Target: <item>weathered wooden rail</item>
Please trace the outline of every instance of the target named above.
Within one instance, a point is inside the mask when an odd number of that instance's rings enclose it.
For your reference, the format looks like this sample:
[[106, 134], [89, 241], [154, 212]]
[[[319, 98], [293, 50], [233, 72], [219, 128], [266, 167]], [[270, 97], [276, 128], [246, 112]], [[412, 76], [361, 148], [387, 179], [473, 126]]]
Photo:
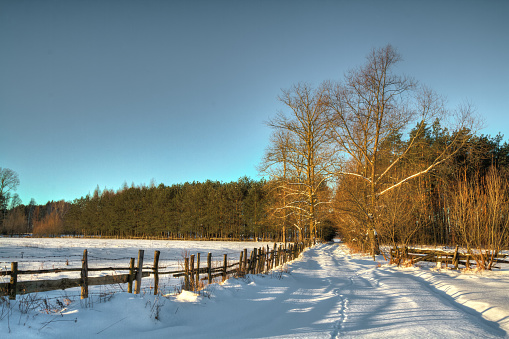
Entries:
[[[478, 265], [478, 261], [476, 261], [475, 255], [462, 253], [460, 252], [457, 246], [454, 252], [438, 250], [429, 250], [405, 247], [396, 249], [392, 248], [390, 252], [391, 256], [391, 261], [399, 265], [405, 260], [409, 261], [412, 264], [422, 261], [433, 262], [437, 263], [437, 265], [451, 265], [456, 269], [458, 269], [460, 264], [468, 268], [472, 266]], [[505, 263], [509, 264], [509, 260], [506, 255], [498, 254], [493, 254], [493, 263]]]
[[[159, 275], [171, 275], [184, 278], [182, 289], [188, 290], [197, 290], [204, 286], [206, 281], [210, 285], [216, 277], [221, 277], [223, 281], [233, 275], [241, 276], [247, 274], [257, 274], [264, 273], [297, 257], [310, 243], [294, 243], [296, 244], [280, 245], [274, 244], [273, 249], [261, 247], [252, 249], [248, 259], [247, 248], [240, 252], [239, 261], [235, 262], [228, 261], [227, 253], [223, 255], [223, 259], [220, 265], [213, 265], [211, 252], [207, 256], [207, 267], [200, 267], [201, 256], [199, 252], [195, 263], [195, 255], [184, 258], [183, 269], [170, 271], [161, 271], [159, 264], [160, 251], [155, 251], [153, 266], [143, 266], [144, 250], [139, 250], [137, 263], [135, 266], [135, 258], [130, 258], [129, 267], [89, 267], [88, 256], [88, 251], [84, 250], [81, 268], [65, 268], [19, 271], [17, 262], [12, 262], [10, 271], [0, 271], [0, 276], [10, 276], [10, 282], [0, 283], [0, 296], [9, 296], [9, 299], [16, 299], [16, 295], [80, 287], [82, 299], [88, 298], [88, 286], [116, 284], [128, 284], [127, 293], [140, 294], [142, 278], [154, 276], [154, 294], [159, 293]], [[39, 280], [18, 282], [18, 275], [60, 273], [63, 272], [80, 272], [80, 278], [65, 278], [54, 280]], [[89, 273], [100, 271], [130, 271], [126, 274], [118, 274], [99, 277], [90, 277]]]

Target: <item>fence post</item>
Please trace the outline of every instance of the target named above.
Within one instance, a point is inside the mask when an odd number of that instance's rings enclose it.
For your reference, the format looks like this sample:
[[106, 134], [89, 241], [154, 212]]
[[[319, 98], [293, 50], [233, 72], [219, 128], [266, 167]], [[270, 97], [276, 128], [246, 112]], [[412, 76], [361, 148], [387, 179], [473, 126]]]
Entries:
[[195, 256], [193, 253], [190, 257], [190, 286], [193, 292], [194, 290], [195, 292], [196, 288], [194, 285], [195, 281], [194, 274], [194, 262]]
[[270, 270], [270, 248], [266, 251], [265, 256], [265, 266], [266, 272]]
[[258, 267], [258, 272], [259, 274], [263, 274], [264, 267], [265, 261], [264, 263], [265, 254], [265, 250], [263, 246], [259, 248], [258, 253], [259, 258]]
[[253, 251], [254, 255], [253, 256], [253, 263], [252, 268], [253, 272], [251, 273], [256, 274], [257, 274], [258, 258], [257, 248], [254, 248]]
[[274, 250], [270, 252], [269, 269], [272, 269], [274, 266], [274, 255], [275, 251]]
[[270, 269], [270, 257], [271, 259], [270, 254], [271, 256], [270, 248], [268, 248], [266, 255], [266, 271], [267, 273]]
[[262, 254], [263, 247], [259, 247], [261, 248], [258, 248], [258, 253], [257, 270], [257, 274], [263, 273], [262, 272], [262, 268], [263, 262], [262, 264], [263, 256], [263, 252]]
[[458, 269], [459, 262], [458, 251], [459, 247], [457, 245], [456, 247], [453, 258], [453, 264], [455, 269]]
[[8, 294], [9, 292], [9, 300], [14, 300], [16, 299], [17, 279], [18, 267], [18, 263], [16, 262], [12, 262], [11, 265], [11, 275]]
[[437, 253], [436, 256], [436, 264], [437, 269], [441, 269], [442, 267], [442, 255], [439, 253]]
[[184, 260], [184, 268], [185, 272], [184, 277], [184, 290], [190, 290], [189, 275], [189, 259], [187, 256]]
[[267, 252], [266, 259], [266, 267], [267, 273], [271, 268], [271, 266], [272, 254], [270, 250], [270, 247]]
[[283, 264], [286, 263], [287, 259], [287, 245], [286, 242], [284, 246], [283, 259]]
[[236, 275], [240, 276], [244, 275], [242, 274], [243, 270], [243, 256], [244, 252], [242, 250], [240, 253], [239, 263], [238, 274]]
[[88, 298], [88, 260], [87, 249], [85, 249], [83, 253], [82, 263], [81, 276], [81, 299], [85, 299]]
[[244, 274], [248, 273], [247, 266], [248, 259], [247, 258], [247, 249], [245, 249], [243, 250], [244, 254], [244, 261], [243, 266], [244, 270], [243, 272]]
[[262, 255], [261, 248], [258, 248], [257, 251], [257, 255], [256, 268], [256, 272], [254, 273], [259, 274], [260, 272], [260, 264], [262, 259], [261, 256]]
[[199, 284], [200, 266], [200, 254], [198, 251], [197, 255], [196, 268], [196, 284], [195, 282], [196, 290], [200, 289], [199, 288]]
[[275, 244], [274, 242], [273, 254], [272, 259], [271, 268], [273, 268], [277, 266], [276, 263], [277, 245], [276, 242]]
[[130, 265], [128, 283], [128, 293], [133, 293], [133, 283], [135, 272], [135, 258], [130, 258]]
[[208, 284], [211, 284], [212, 282], [212, 278], [211, 269], [212, 271], [211, 262], [211, 258], [212, 256], [210, 252], [209, 251], [207, 258], [207, 268], [208, 280]]
[[138, 255], [138, 263], [136, 280], [135, 285], [135, 294], [140, 294], [141, 285], [142, 279], [143, 261], [144, 257], [144, 250], [139, 250]]
[[264, 264], [263, 266], [266, 274], [269, 270], [269, 256], [270, 250], [268, 245], [267, 247], [267, 253], [266, 251], [264, 257], [263, 255]]
[[263, 246], [262, 251], [262, 257], [261, 268], [261, 272], [262, 274], [265, 273], [266, 260], [267, 256], [265, 248]]
[[267, 268], [267, 252], [265, 248], [263, 248], [262, 265], [262, 273], [265, 273]]
[[225, 281], [227, 277], [227, 254], [224, 254], [223, 272], [223, 281]]
[[154, 295], [157, 295], [158, 291], [159, 276], [158, 275], [158, 265], [160, 253], [161, 252], [156, 250], [154, 254]]
[[258, 250], [258, 255], [257, 270], [257, 274], [258, 274], [262, 273], [263, 263], [263, 252], [262, 254], [263, 247], [260, 247]]
[[254, 259], [254, 255], [253, 251], [251, 251], [250, 256], [250, 258], [248, 263], [246, 272], [247, 274], [251, 274], [252, 272], [253, 263]]

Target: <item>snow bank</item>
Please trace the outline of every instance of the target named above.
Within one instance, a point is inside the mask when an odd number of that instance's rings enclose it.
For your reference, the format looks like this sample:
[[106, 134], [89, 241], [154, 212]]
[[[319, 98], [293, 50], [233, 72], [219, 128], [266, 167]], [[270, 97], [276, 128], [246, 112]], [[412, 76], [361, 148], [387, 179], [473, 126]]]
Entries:
[[430, 269], [425, 267], [413, 268], [403, 268], [399, 270], [408, 273], [425, 281], [438, 290], [445, 293], [454, 299], [454, 301], [471, 309], [482, 315], [486, 319], [498, 323], [502, 329], [509, 333], [509, 270], [506, 265], [502, 265], [504, 270], [487, 271], [483, 272], [460, 271], [445, 269], [440, 270]]

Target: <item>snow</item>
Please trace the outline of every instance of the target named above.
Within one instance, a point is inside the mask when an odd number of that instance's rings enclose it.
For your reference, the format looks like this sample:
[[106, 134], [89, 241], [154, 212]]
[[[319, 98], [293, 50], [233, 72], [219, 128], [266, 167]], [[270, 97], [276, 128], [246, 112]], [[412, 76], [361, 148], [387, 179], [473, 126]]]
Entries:
[[441, 291], [454, 298], [455, 302], [474, 310], [483, 315], [483, 317], [499, 324], [509, 334], [509, 271], [506, 270], [502, 271], [470, 272], [460, 272], [452, 270], [441, 270], [437, 272], [429, 271], [423, 271], [422, 269], [413, 268], [404, 270], [426, 281], [432, 286]]
[[[404, 268], [386, 264], [380, 256], [375, 262], [370, 258], [352, 253], [342, 244], [321, 244], [307, 250], [296, 260], [265, 275], [248, 275], [243, 278], [232, 278], [221, 284], [211, 284], [198, 293], [185, 291], [180, 294], [151, 295], [148, 290], [139, 295], [120, 292], [99, 291], [86, 301], [75, 297], [72, 291], [57, 291], [21, 296], [8, 307], [6, 299], [0, 303], [0, 333], [6, 338], [135, 338], [144, 337], [159, 338], [168, 337], [201, 338], [311, 338], [354, 337], [373, 338], [430, 337], [473, 338], [508, 337], [509, 330], [509, 268], [505, 267], [498, 271], [478, 273], [437, 270], [427, 266]], [[176, 254], [184, 247], [196, 251], [197, 247], [204, 251], [214, 250], [218, 258], [222, 251], [240, 252], [242, 248], [259, 247], [258, 243], [197, 243], [165, 242]], [[95, 239], [86, 244], [90, 253], [109, 245], [100, 256], [107, 257], [106, 252], [110, 253], [112, 259], [141, 247], [140, 243], [134, 243], [124, 240], [102, 242], [96, 247], [91, 247]], [[67, 240], [61, 251], [73, 256], [83, 248], [83, 243], [74, 246], [75, 240]], [[7, 261], [9, 239], [0, 239], [0, 260]], [[43, 239], [35, 249], [51, 249], [54, 240]], [[159, 247], [162, 258], [166, 250], [157, 242], [151, 244], [143, 243], [146, 249]], [[33, 308], [29, 300], [43, 300], [45, 297], [50, 307], [40, 302]], [[29, 247], [25, 247], [25, 254], [36, 255]], [[26, 239], [27, 243], [40, 240]], [[52, 310], [58, 301], [62, 304]]]
[[[101, 239], [60, 238], [0, 238], [0, 270], [10, 270], [10, 264], [13, 260], [18, 262], [18, 270], [33, 270], [67, 268], [81, 268], [81, 260], [83, 256], [83, 251], [87, 248], [88, 254], [89, 267], [112, 267], [117, 269], [112, 271], [90, 272], [89, 277], [128, 273], [128, 271], [119, 269], [129, 267], [129, 258], [137, 258], [139, 249], [144, 249], [144, 266], [152, 266], [155, 249], [160, 251], [159, 265], [160, 271], [171, 271], [182, 270], [183, 255], [195, 254], [197, 259], [197, 253], [201, 254], [201, 267], [205, 267], [208, 253], [212, 254], [213, 265], [221, 265], [224, 253], [228, 254], [228, 260], [238, 261], [241, 251], [246, 247], [250, 252], [254, 247], [258, 248], [269, 245], [272, 249], [274, 243], [260, 242], [228, 242], [194, 241], [131, 240]], [[53, 273], [49, 274], [20, 275], [17, 281], [47, 279], [79, 278], [80, 272], [61, 272], [58, 276]], [[180, 279], [172, 279], [170, 275], [161, 275], [159, 284], [160, 288], [168, 292], [172, 292], [180, 287]], [[122, 290], [117, 286], [111, 285], [100, 287], [90, 287], [92, 293], [105, 293], [105, 291]], [[153, 279], [143, 279], [142, 289], [149, 290], [153, 285]], [[0, 282], [8, 282], [10, 277], [0, 277]], [[79, 294], [79, 289], [75, 294]]]
[[200, 295], [201, 294], [188, 291], [183, 291], [175, 297], [175, 301], [178, 302], [196, 302], [200, 300]]

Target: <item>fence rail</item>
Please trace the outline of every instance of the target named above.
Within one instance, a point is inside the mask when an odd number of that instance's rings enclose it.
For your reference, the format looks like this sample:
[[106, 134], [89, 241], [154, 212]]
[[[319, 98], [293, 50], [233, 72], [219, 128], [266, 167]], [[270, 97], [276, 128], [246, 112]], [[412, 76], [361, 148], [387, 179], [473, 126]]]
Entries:
[[[406, 260], [410, 261], [411, 264], [416, 263], [421, 261], [434, 262], [438, 265], [444, 264], [446, 266], [450, 264], [456, 269], [458, 269], [460, 264], [468, 268], [472, 266], [486, 265], [486, 261], [479, 260], [479, 255], [461, 253], [457, 246], [454, 252], [438, 250], [429, 250], [403, 247], [405, 248], [391, 248], [390, 252], [391, 256], [391, 261], [399, 265]], [[487, 255], [491, 260], [491, 264], [504, 263], [509, 264], [509, 258], [505, 255], [497, 253], [484, 253], [485, 257]], [[499, 268], [495, 266], [491, 266], [488, 268]]]
[[[84, 249], [81, 268], [63, 268], [19, 271], [17, 262], [12, 262], [10, 271], [0, 271], [0, 276], [10, 276], [10, 282], [0, 283], [0, 296], [7, 296], [14, 301], [17, 295], [65, 289], [76, 287], [81, 287], [81, 299], [88, 298], [88, 287], [96, 285], [123, 284], [128, 283], [128, 293], [140, 294], [142, 279], [150, 276], [154, 276], [154, 294], [159, 293], [159, 275], [170, 275], [184, 278], [182, 289], [196, 291], [205, 285], [205, 281], [210, 285], [214, 279], [221, 276], [223, 281], [233, 275], [257, 274], [264, 273], [297, 257], [311, 243], [307, 242], [281, 245], [274, 244], [273, 248], [266, 247], [254, 248], [248, 258], [246, 249], [240, 252], [239, 261], [229, 262], [227, 253], [223, 255], [223, 259], [217, 267], [213, 267], [212, 254], [207, 254], [207, 267], [200, 267], [200, 253], [197, 254], [197, 259], [195, 264], [195, 254], [184, 258], [183, 269], [164, 271], [159, 266], [160, 251], [155, 251], [153, 266], [143, 266], [144, 250], [139, 250], [137, 264], [135, 266], [135, 258], [130, 258], [129, 267], [89, 267], [88, 250]], [[60, 272], [80, 272], [80, 278], [65, 278], [54, 280], [39, 280], [18, 282], [18, 275], [62, 273]], [[130, 271], [126, 274], [107, 275], [99, 277], [90, 277], [88, 272], [100, 272], [102, 271]]]

